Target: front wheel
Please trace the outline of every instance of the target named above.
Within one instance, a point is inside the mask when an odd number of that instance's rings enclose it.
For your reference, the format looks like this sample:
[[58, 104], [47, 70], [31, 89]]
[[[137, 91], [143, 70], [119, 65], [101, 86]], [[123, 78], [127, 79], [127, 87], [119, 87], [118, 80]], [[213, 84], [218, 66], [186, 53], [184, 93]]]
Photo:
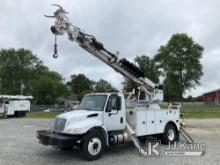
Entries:
[[95, 160], [101, 157], [103, 154], [105, 150], [105, 140], [102, 134], [99, 132], [95, 130], [94, 131], [87, 133], [83, 139], [82, 145], [81, 148], [81, 153], [83, 157], [87, 160]]
[[162, 136], [162, 142], [165, 144], [170, 144], [168, 143], [173, 144], [177, 139], [178, 141], [178, 133], [176, 129], [172, 124], [168, 124], [165, 129], [164, 134]]

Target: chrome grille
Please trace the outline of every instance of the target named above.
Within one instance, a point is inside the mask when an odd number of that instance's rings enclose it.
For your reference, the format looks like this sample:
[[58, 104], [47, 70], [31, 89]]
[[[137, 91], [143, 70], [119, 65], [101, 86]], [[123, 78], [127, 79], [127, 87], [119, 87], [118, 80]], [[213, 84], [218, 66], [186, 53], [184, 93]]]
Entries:
[[63, 131], [64, 128], [66, 123], [66, 119], [60, 118], [56, 118], [54, 122], [54, 123], [53, 127], [54, 131]]

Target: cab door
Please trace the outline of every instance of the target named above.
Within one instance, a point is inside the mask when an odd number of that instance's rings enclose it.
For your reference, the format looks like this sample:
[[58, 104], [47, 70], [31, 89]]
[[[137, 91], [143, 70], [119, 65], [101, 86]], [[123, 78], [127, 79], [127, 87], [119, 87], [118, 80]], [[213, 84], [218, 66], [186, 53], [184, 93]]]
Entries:
[[113, 94], [109, 96], [106, 107], [104, 114], [104, 125], [107, 129], [108, 131], [123, 130], [125, 127], [125, 115], [123, 111], [122, 110], [122, 98], [116, 94]]

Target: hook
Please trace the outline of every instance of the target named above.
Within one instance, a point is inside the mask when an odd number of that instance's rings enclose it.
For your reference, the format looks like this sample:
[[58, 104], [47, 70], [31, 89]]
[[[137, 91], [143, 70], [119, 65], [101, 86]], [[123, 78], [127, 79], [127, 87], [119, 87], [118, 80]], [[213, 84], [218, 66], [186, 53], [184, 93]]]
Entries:
[[53, 57], [53, 58], [57, 58], [58, 56], [57, 52], [56, 55], [54, 52]]

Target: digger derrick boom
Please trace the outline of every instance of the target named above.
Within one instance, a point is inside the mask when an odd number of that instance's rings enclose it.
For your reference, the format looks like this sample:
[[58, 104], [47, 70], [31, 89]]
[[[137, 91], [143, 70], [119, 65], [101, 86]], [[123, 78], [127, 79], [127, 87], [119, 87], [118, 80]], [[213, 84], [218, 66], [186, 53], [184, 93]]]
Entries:
[[[148, 78], [144, 77], [144, 73], [139, 70], [139, 68], [132, 63], [127, 60], [123, 58], [119, 60], [117, 52], [116, 54], [112, 53], [105, 48], [103, 44], [96, 40], [94, 36], [84, 33], [80, 28], [73, 25], [72, 24], [67, 16], [67, 12], [60, 6], [57, 6], [60, 8], [55, 11], [53, 16], [46, 16], [48, 17], [52, 17], [56, 19], [55, 23], [51, 28], [52, 33], [56, 35], [62, 35], [65, 33], [67, 33], [70, 40], [78, 43], [80, 47], [81, 47], [99, 59], [112, 68], [117, 72], [124, 76], [124, 77], [133, 81], [140, 85], [141, 89], [147, 94], [149, 103], [150, 102], [157, 101], [162, 101], [161, 97], [154, 97], [157, 95], [161, 96], [162, 90], [157, 86], [150, 80]], [[55, 54], [57, 58], [57, 50], [55, 49]], [[55, 47], [56, 49], [57, 47], [56, 43], [55, 42]]]

